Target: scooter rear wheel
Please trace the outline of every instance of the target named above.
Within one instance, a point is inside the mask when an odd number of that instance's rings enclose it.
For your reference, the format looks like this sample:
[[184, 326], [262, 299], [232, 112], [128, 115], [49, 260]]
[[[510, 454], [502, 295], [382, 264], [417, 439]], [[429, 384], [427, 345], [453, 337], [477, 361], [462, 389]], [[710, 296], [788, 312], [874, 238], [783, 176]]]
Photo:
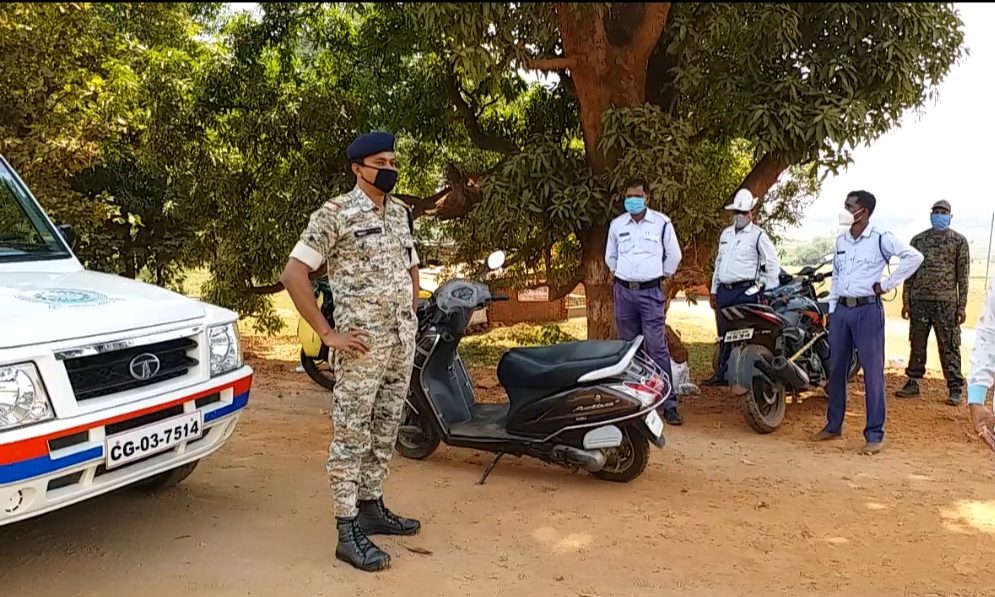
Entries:
[[630, 482], [642, 474], [648, 464], [649, 456], [649, 442], [641, 433], [630, 428], [624, 430], [622, 444], [607, 455], [609, 456], [604, 468], [591, 474], [601, 480], [623, 483]]
[[421, 416], [415, 413], [406, 403], [402, 416], [402, 421], [395, 444], [396, 449], [403, 457], [415, 460], [422, 460], [430, 456], [438, 447], [440, 443], [440, 438], [429, 423]]

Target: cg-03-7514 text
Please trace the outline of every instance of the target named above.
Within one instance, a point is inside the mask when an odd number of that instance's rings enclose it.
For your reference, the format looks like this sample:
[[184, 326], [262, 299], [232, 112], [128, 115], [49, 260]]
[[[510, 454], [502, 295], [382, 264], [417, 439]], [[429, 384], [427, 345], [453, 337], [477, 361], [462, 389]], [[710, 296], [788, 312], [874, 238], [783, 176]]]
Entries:
[[126, 464], [160, 452], [166, 451], [184, 442], [197, 439], [203, 434], [203, 421], [201, 412], [195, 412], [166, 420], [121, 434], [107, 438], [106, 447], [107, 461], [106, 465], [108, 469]]

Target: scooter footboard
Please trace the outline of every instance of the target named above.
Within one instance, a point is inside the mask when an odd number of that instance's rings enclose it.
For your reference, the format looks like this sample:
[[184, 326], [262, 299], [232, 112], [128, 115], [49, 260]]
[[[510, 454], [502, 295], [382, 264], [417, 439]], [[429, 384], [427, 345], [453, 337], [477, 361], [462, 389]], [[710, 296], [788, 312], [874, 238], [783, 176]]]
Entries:
[[769, 383], [774, 384], [769, 376], [773, 354], [765, 347], [753, 344], [744, 344], [732, 347], [727, 364], [726, 379], [733, 395], [740, 396], [747, 393], [752, 386], [754, 377], [759, 376]]

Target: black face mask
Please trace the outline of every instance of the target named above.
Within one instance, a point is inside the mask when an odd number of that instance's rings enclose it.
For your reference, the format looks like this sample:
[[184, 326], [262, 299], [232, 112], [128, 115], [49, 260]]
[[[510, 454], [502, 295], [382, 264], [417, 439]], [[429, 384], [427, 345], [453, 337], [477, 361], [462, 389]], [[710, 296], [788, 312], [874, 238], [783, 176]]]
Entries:
[[390, 193], [396, 185], [398, 175], [397, 170], [385, 168], [378, 168], [374, 166], [360, 165], [364, 168], [368, 168], [376, 170], [377, 174], [372, 182], [366, 180], [365, 175], [362, 179], [371, 184], [376, 188], [384, 193]]

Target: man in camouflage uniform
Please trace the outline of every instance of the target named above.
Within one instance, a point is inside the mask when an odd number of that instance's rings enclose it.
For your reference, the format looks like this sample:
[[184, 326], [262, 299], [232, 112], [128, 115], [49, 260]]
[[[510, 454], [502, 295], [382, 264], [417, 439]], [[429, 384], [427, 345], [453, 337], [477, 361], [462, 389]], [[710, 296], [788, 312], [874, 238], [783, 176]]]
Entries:
[[908, 382], [895, 395], [899, 397], [920, 396], [920, 381], [925, 373], [928, 336], [931, 329], [935, 331], [942, 369], [947, 382], [949, 395], [947, 404], [958, 405], [961, 400], [964, 382], [961, 366], [961, 325], [966, 319], [970, 264], [969, 243], [964, 236], [950, 229], [951, 209], [949, 202], [941, 199], [933, 205], [931, 217], [932, 228], [917, 235], [911, 241], [912, 246], [923, 254], [924, 260], [918, 271], [904, 283], [902, 317], [909, 320], [911, 355], [907, 370]]
[[[413, 367], [418, 283], [418, 257], [415, 251], [407, 206], [389, 194], [397, 180], [393, 134], [372, 133], [359, 137], [346, 151], [358, 184], [351, 192], [331, 199], [311, 215], [309, 224], [289, 258], [282, 280], [301, 316], [317, 331], [326, 345], [335, 350], [337, 381], [334, 392], [332, 414], [334, 433], [326, 466], [333, 492], [338, 531], [337, 557], [363, 571], [385, 570], [391, 558], [367, 538], [373, 534], [412, 535], [420, 529], [419, 521], [398, 517], [384, 506], [382, 496]], [[307, 276], [325, 262], [335, 305], [336, 330], [332, 330], [316, 305]]]

